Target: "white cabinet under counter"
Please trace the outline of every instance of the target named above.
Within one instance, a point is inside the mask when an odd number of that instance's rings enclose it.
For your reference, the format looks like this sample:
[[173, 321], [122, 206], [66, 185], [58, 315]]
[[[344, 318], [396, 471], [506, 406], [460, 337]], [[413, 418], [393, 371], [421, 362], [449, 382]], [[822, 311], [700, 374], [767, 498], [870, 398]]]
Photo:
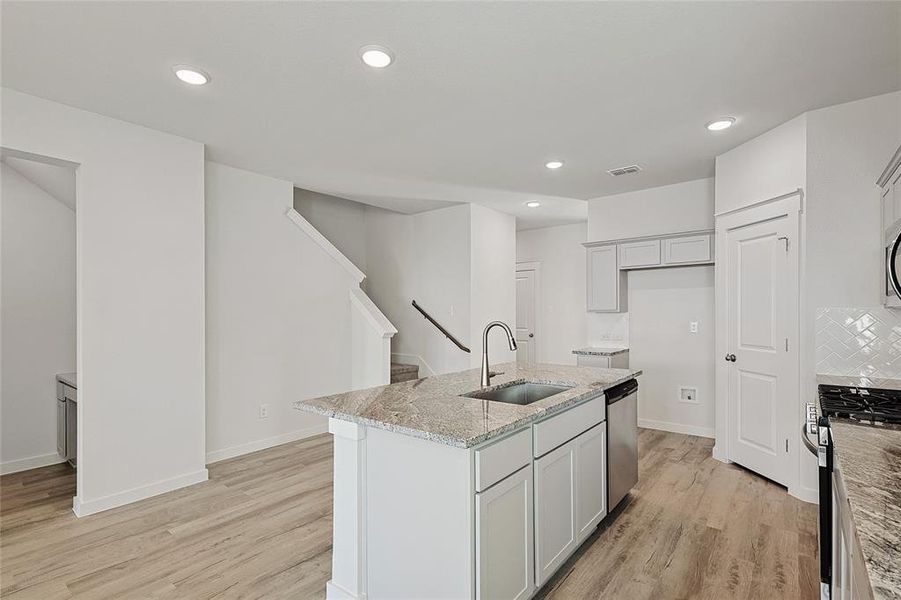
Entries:
[[[636, 370], [613, 369], [604, 371], [552, 365], [519, 366], [511, 362], [494, 368], [501, 374], [479, 392], [479, 371], [475, 370], [420, 379], [414, 388], [406, 383], [297, 402], [295, 408], [329, 416], [329, 430], [334, 436], [334, 513], [332, 578], [326, 589], [326, 597], [367, 599], [412, 598], [529, 599], [588, 537], [607, 514], [607, 436], [605, 391], [641, 374]], [[474, 398], [469, 393], [488, 394], [523, 382], [561, 388], [526, 405]]]
[[621, 347], [614, 348], [598, 347], [586, 347], [584, 348], [576, 349], [571, 352], [576, 355], [577, 365], [581, 367], [610, 368], [628, 368], [629, 362], [629, 349]]
[[61, 458], [68, 461], [73, 467], [77, 465], [77, 406], [78, 398], [76, 373], [66, 373], [56, 375], [57, 383], [57, 452]]

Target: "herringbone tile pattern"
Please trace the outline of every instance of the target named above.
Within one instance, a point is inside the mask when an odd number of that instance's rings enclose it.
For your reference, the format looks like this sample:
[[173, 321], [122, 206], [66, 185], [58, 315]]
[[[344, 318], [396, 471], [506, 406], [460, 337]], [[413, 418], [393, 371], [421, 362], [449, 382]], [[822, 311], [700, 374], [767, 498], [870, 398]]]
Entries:
[[879, 307], [869, 308], [818, 308], [816, 314], [816, 365], [818, 373], [825, 374], [874, 378], [901, 378], [901, 311]]

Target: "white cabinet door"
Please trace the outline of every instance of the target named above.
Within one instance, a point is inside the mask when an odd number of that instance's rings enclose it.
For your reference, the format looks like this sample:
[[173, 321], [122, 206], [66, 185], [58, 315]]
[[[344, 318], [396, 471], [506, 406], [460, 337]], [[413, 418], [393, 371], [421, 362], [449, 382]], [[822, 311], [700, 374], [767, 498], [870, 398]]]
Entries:
[[67, 412], [65, 399], [57, 399], [57, 452], [61, 458], [66, 459], [67, 457], [67, 450], [66, 435], [67, 429], [66, 418]]
[[577, 545], [577, 537], [575, 528], [576, 506], [576, 472], [575, 457], [576, 441], [572, 440], [535, 461], [535, 541], [536, 585], [540, 587], [544, 584], [575, 549]]
[[536, 588], [534, 579], [533, 496], [532, 467], [527, 466], [483, 492], [476, 495], [476, 598], [482, 600], [526, 599], [530, 597]]
[[660, 240], [644, 240], [619, 244], [619, 254], [620, 268], [646, 267], [660, 265], [661, 263], [661, 253]]
[[712, 236], [708, 234], [703, 235], [668, 238], [664, 240], [664, 263], [668, 265], [698, 263], [711, 261], [712, 257]]
[[893, 218], [896, 220], [901, 218], [901, 169], [897, 173], [892, 176], [891, 185], [892, 189], [889, 194], [889, 198], [892, 198], [893, 212]]
[[606, 440], [606, 422], [602, 422], [575, 439], [576, 469], [576, 521], [577, 538], [580, 543], [592, 533], [607, 513]]
[[587, 292], [587, 305], [588, 311], [597, 312], [617, 312], [625, 309], [625, 303], [621, 291], [621, 276], [618, 266], [617, 245], [590, 247], [587, 252], [587, 269], [588, 273]]

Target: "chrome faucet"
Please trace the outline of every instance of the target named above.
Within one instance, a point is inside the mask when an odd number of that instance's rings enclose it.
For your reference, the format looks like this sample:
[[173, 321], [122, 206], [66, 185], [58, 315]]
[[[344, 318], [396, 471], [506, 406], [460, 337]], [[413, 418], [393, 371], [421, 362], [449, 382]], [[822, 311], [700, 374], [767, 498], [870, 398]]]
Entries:
[[502, 327], [506, 333], [510, 350], [514, 352], [517, 348], [517, 344], [513, 333], [508, 325], [500, 321], [493, 321], [488, 324], [484, 330], [483, 335], [483, 348], [481, 370], [481, 379], [480, 383], [481, 387], [486, 387], [490, 385], [490, 376], [488, 354], [488, 334], [491, 329], [496, 326]]

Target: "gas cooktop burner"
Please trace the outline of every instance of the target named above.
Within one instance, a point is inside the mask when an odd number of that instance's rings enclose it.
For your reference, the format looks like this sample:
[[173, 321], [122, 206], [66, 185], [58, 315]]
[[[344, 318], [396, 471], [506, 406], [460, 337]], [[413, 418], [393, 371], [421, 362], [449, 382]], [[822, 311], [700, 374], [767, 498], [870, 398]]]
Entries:
[[901, 390], [892, 390], [857, 388], [821, 385], [819, 389], [820, 404], [823, 415], [875, 423], [901, 423]]

